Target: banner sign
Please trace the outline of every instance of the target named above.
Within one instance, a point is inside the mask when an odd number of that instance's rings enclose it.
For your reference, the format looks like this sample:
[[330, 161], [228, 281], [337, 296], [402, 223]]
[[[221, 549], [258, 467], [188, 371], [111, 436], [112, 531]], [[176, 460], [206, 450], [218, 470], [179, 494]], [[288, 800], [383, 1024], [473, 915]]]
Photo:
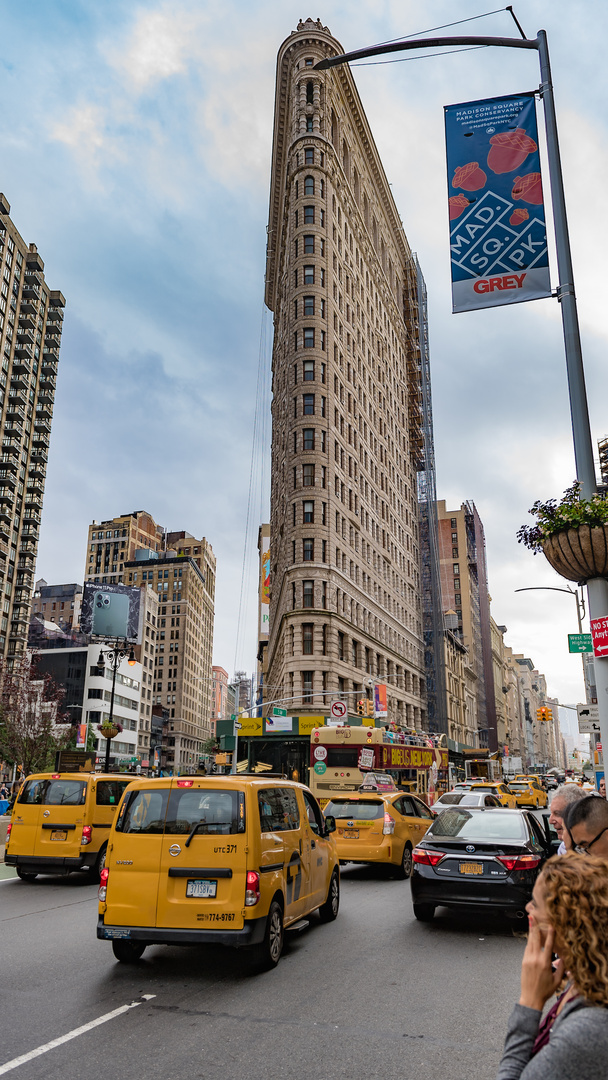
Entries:
[[453, 313], [521, 302], [551, 296], [551, 291], [534, 93], [457, 104], [445, 107], [452, 290]]
[[139, 588], [116, 584], [95, 584], [87, 581], [84, 586], [80, 620], [81, 633], [97, 637], [126, 640], [132, 642], [141, 642], [142, 620], [141, 594]]
[[77, 725], [76, 748], [79, 749], [86, 748], [87, 726], [86, 722], [81, 724]]
[[429, 770], [434, 764], [441, 769], [448, 769], [448, 751], [444, 750], [404, 745], [381, 746], [382, 756], [382, 769], [410, 769]]
[[375, 718], [386, 717], [388, 716], [387, 705], [387, 691], [386, 684], [380, 684], [376, 683], [374, 689], [374, 712]]

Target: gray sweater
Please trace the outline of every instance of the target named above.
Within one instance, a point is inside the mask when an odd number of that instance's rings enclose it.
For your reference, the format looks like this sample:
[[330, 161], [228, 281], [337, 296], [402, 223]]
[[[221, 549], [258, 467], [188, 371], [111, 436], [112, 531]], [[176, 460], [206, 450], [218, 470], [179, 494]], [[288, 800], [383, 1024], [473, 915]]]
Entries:
[[605, 1080], [608, 1076], [608, 1008], [590, 1005], [584, 998], [579, 997], [567, 1003], [554, 1021], [548, 1043], [532, 1058], [531, 1053], [542, 1015], [540, 1011], [516, 1004], [509, 1019], [503, 1055], [496, 1080]]

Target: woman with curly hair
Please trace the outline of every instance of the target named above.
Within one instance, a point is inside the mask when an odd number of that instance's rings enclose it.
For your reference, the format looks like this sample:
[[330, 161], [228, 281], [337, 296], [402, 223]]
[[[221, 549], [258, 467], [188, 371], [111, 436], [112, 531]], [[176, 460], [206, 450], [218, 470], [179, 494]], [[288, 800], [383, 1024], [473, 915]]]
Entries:
[[[535, 883], [532, 900], [527, 906], [530, 930], [521, 971], [521, 996], [510, 1017], [504, 1051], [497, 1080], [597, 1080], [608, 1075], [608, 864], [601, 859], [569, 853], [549, 860]], [[560, 996], [541, 1022], [543, 1008], [564, 982], [566, 972], [567, 978]], [[557, 965], [551, 963], [554, 952], [559, 958]]]

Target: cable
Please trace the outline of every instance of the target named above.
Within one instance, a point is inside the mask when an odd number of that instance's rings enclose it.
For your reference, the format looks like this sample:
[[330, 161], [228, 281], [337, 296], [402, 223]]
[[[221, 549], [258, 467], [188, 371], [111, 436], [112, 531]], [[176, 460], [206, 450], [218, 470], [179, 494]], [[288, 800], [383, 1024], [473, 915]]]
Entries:
[[443, 29], [488, 17], [494, 14], [500, 13], [504, 11], [508, 11], [513, 14], [511, 6], [498, 9], [475, 16], [451, 22], [444, 24], [408, 35], [403, 35], [397, 38], [377, 43], [380, 45], [388, 44], [403, 40], [406, 40], [414, 38]]
[[443, 50], [440, 52], [421, 55], [402, 57], [391, 60], [362, 62], [356, 63], [351, 63], [350, 67], [371, 66], [375, 66], [425, 59], [470, 51], [476, 51], [480, 49], [488, 48], [488, 46], [482, 45], [458, 49], [448, 50]]

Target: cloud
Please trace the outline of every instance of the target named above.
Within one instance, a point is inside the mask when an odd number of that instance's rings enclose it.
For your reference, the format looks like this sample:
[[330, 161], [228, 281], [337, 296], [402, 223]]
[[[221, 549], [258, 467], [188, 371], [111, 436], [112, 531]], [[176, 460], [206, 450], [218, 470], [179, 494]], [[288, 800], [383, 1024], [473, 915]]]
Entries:
[[115, 157], [115, 150], [111, 146], [111, 141], [108, 135], [106, 113], [103, 108], [92, 103], [83, 103], [69, 109], [64, 120], [57, 122], [51, 126], [50, 133], [51, 137], [69, 148], [82, 171], [87, 174], [89, 181], [95, 178], [102, 163], [107, 166], [109, 153]]
[[105, 55], [117, 72], [139, 92], [147, 91], [160, 82], [185, 72], [191, 59], [202, 56], [204, 47], [203, 30], [209, 20], [209, 16], [186, 5], [164, 4], [154, 10], [139, 8], [126, 42], [121, 46], [106, 44], [104, 48]]

